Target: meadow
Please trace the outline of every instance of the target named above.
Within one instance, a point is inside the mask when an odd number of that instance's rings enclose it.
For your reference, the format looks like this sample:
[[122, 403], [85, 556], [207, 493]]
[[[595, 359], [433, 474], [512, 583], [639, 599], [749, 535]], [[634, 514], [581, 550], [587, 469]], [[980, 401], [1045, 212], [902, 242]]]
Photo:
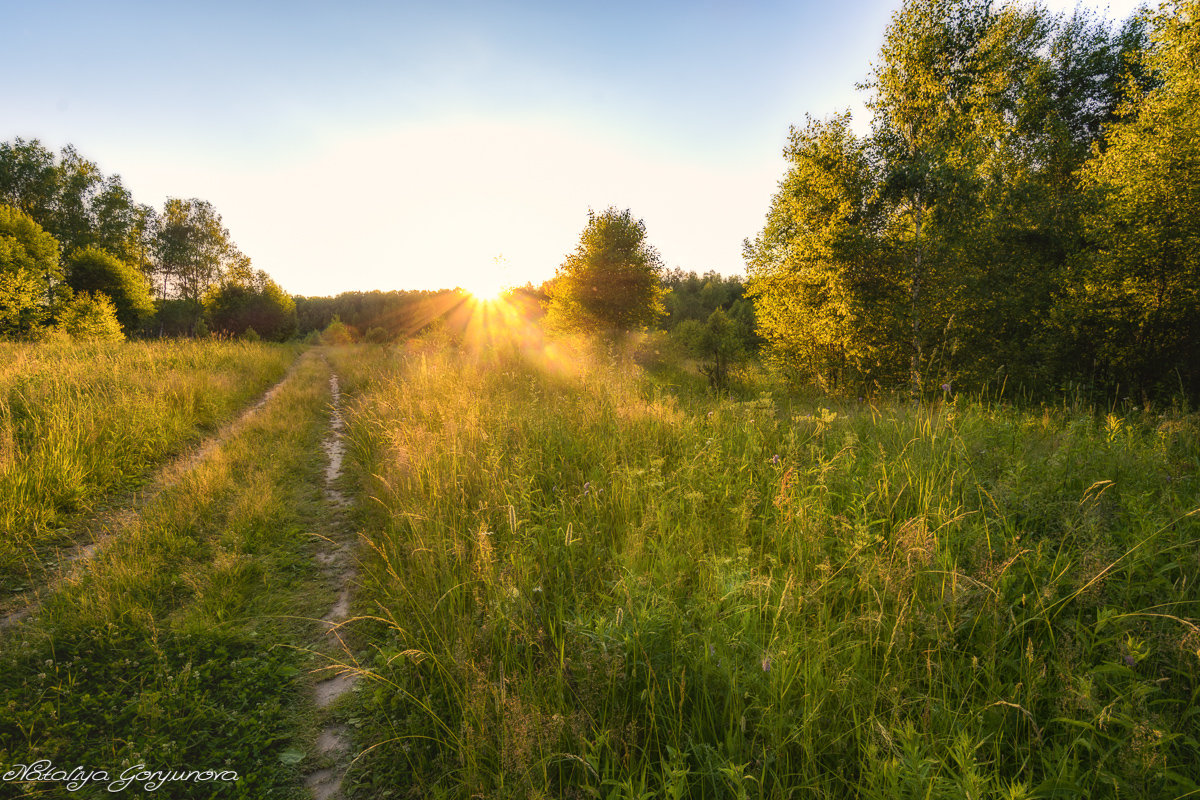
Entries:
[[[389, 346], [313, 347], [301, 354], [278, 391], [114, 526], [106, 545], [46, 589], [36, 614], [0, 633], [0, 764], [52, 759], [58, 766], [231, 768], [238, 782], [161, 787], [164, 797], [306, 797], [305, 775], [336, 765], [345, 797], [853, 798], [1185, 797], [1200, 794], [1200, 593], [1200, 416], [1182, 407], [1035, 406], [948, 393], [928, 403], [835, 399], [795, 392], [757, 370], [720, 397], [679, 364], [644, 367], [628, 355], [585, 346], [458, 348], [442, 337]], [[160, 369], [198, 375], [190, 346], [246, 365], [211, 403], [229, 417], [283, 373], [298, 351], [278, 346], [179, 345], [179, 357]], [[339, 651], [323, 646], [321, 618], [338, 592], [317, 565], [323, 546], [341, 534], [358, 540], [352, 618], [338, 627]], [[347, 520], [323, 495], [330, 373], [339, 376], [345, 422]], [[329, 711], [315, 707], [311, 691], [332, 666], [358, 681]], [[343, 759], [321, 753], [320, 731], [341, 725], [353, 744]], [[13, 796], [85, 796], [55, 784], [0, 783]], [[120, 503], [124, 479], [97, 484], [89, 504]]]
[[378, 355], [350, 415], [352, 447], [360, 468], [364, 557], [356, 656], [365, 684], [349, 714], [369, 751], [351, 771], [363, 796], [708, 798], [861, 797], [1183, 797], [1200, 793], [1198, 574], [1198, 418], [1177, 408], [1094, 412], [1074, 407], [1015, 409], [1001, 402], [950, 395], [931, 403], [837, 402], [744, 386], [741, 399], [712, 397], [677, 371], [655, 377], [626, 360], [599, 356], [549, 360], [506, 349], [474, 356], [438, 349]]

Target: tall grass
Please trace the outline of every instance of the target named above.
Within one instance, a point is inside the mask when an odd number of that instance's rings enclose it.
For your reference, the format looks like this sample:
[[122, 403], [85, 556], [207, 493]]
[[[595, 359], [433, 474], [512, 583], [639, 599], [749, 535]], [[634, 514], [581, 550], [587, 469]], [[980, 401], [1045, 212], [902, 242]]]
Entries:
[[26, 582], [27, 561], [42, 545], [60, 540], [59, 529], [77, 513], [91, 509], [108, 494], [147, 479], [153, 466], [218, 426], [282, 375], [297, 351], [276, 346], [213, 341], [195, 342], [174, 341], [109, 344], [34, 344], [0, 343], [0, 502], [0, 582], [10, 590]]
[[674, 395], [625, 363], [573, 364], [571, 372], [511, 351], [471, 357], [444, 350], [345, 357], [339, 369], [360, 374], [362, 392], [347, 416], [366, 497], [361, 520], [369, 543], [360, 595], [379, 612], [356, 625], [367, 688], [355, 718], [368, 751], [351, 777], [365, 798], [402, 785], [421, 797], [1176, 797], [1200, 791], [1199, 517], [1200, 426], [1193, 415], [1098, 418], [1072, 410], [1017, 411], [965, 398], [923, 406], [792, 402], [767, 396], [741, 402]]
[[[319, 617], [333, 600], [314, 562], [315, 542], [327, 532], [320, 491], [324, 462], [319, 444], [328, 424], [328, 367], [310, 353], [266, 405], [244, 420], [136, 515], [126, 519], [108, 545], [51, 590], [35, 617], [3, 631], [0, 655], [0, 764], [28, 764], [45, 759], [64, 769], [104, 770], [114, 779], [141, 764], [148, 770], [236, 771], [238, 781], [168, 783], [153, 791], [156, 797], [300, 797], [301, 770], [311, 769], [303, 737], [313, 735], [304, 679], [315, 665], [304, 647], [320, 635]], [[96, 783], [72, 793], [62, 783], [28, 784], [0, 783], [2, 796], [108, 797], [108, 784]], [[241, 354], [253, 362], [259, 351], [247, 347]], [[136, 794], [147, 790], [142, 781], [128, 790]]]

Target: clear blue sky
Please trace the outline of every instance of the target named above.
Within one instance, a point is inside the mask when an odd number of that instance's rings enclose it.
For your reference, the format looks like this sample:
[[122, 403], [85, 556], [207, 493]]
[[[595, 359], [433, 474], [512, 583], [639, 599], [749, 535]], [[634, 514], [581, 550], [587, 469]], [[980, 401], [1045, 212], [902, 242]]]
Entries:
[[[589, 208], [629, 207], [642, 219], [668, 267], [741, 272], [741, 241], [757, 232], [784, 164], [780, 154], [790, 125], [851, 108], [862, 131], [868, 123], [855, 84], [866, 78], [898, 0], [771, 2], [564, 2], [293, 3], [5, 3], [0, 36], [11, 76], [0, 85], [0, 140], [37, 138], [54, 150], [69, 142], [108, 174], [119, 173], [139, 201], [160, 207], [166, 196], [197, 197], [213, 202], [238, 245], [290, 292], [314, 295], [350, 290], [468, 286], [496, 275], [513, 284], [546, 279], [576, 243]], [[1122, 19], [1132, 4], [1121, 0], [1108, 13]]]

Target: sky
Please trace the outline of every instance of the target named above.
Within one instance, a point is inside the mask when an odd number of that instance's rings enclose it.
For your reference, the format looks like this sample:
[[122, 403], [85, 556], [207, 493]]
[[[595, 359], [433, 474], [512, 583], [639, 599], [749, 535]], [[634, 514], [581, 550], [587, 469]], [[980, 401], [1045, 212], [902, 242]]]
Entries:
[[[35, 138], [54, 151], [69, 143], [107, 174], [119, 174], [138, 202], [160, 207], [168, 196], [211, 201], [240, 249], [290, 293], [313, 296], [368, 290], [467, 288], [544, 282], [577, 244], [590, 210], [631, 208], [667, 267], [740, 275], [742, 241], [757, 234], [786, 165], [781, 154], [790, 126], [850, 109], [858, 132], [870, 129], [864, 93], [854, 88], [867, 78], [898, 0], [797, 0], [793, 2], [572, 2], [208, 2], [3, 2], [0, 41], [15, 79], [0, 82], [0, 141]], [[1107, 6], [1083, 4], [1119, 21], [1136, 3], [1116, 0]], [[1070, 11], [1074, 2], [1051, 0], [1050, 10]]]

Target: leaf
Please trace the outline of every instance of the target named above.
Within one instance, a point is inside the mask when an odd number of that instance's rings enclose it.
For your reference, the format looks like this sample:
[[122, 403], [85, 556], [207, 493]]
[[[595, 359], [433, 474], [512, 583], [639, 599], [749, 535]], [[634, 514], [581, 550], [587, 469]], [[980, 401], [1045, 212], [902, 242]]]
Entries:
[[295, 747], [290, 747], [279, 753], [279, 760], [282, 764], [289, 765], [295, 765], [301, 762], [305, 757], [305, 752]]

